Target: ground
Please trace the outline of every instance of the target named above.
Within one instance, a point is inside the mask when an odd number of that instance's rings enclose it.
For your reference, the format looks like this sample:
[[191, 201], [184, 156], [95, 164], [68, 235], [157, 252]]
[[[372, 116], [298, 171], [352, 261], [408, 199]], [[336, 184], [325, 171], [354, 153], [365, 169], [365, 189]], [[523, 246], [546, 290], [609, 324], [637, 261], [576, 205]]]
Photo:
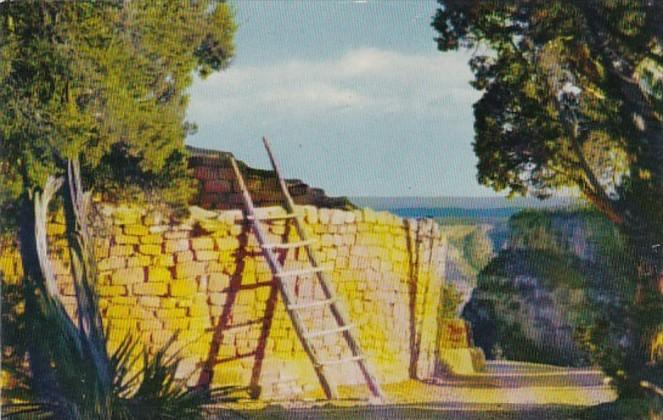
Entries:
[[328, 404], [305, 403], [285, 405], [253, 406], [243, 412], [246, 417], [252, 419], [352, 419], [358, 418], [377, 419], [416, 419], [439, 418], [462, 419], [550, 419], [579, 418], [586, 407], [612, 401], [617, 396], [606, 384], [600, 370], [564, 368], [527, 363], [488, 361], [486, 372], [470, 376], [441, 379], [425, 382], [411, 381], [383, 386], [390, 404], [384, 406], [355, 405], [354, 401], [344, 401], [332, 406]]

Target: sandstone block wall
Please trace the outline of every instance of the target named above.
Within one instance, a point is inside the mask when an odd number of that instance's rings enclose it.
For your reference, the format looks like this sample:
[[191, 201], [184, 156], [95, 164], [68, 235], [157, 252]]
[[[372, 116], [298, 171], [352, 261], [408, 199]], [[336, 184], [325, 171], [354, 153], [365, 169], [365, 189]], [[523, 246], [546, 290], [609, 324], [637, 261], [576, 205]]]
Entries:
[[[139, 335], [148, 348], [160, 347], [175, 333], [184, 358], [179, 374], [189, 378], [189, 384], [211, 383], [249, 386], [261, 398], [292, 396], [319, 389], [317, 378], [296, 336], [271, 273], [241, 211], [209, 211], [193, 206], [189, 220], [175, 221], [155, 210], [104, 205], [100, 208], [106, 223], [95, 232], [99, 274], [97, 289], [104, 319], [110, 330], [109, 346], [113, 348], [129, 333]], [[437, 357], [438, 312], [446, 246], [436, 223], [431, 220], [403, 220], [385, 212], [377, 213], [369, 209], [350, 211], [300, 206], [308, 231], [317, 241], [315, 247], [322, 262], [330, 268], [334, 285], [357, 329], [360, 342], [375, 368], [380, 381], [387, 383], [415, 377], [423, 378], [434, 374]], [[61, 217], [48, 225], [50, 253], [65, 304], [73, 314], [76, 305]], [[5, 282], [19, 281], [21, 268], [14, 244], [5, 244], [0, 255], [0, 268]], [[333, 359], [348, 354], [341, 337], [335, 335], [314, 339], [324, 358]], [[321, 290], [312, 279], [298, 278], [289, 285], [301, 301], [323, 298]], [[304, 311], [305, 322], [310, 329], [325, 329], [333, 324], [328, 311], [318, 308]], [[361, 377], [354, 364], [333, 366], [333, 380], [340, 384], [360, 383]], [[269, 226], [270, 239], [277, 243], [297, 235], [285, 221], [274, 221]], [[305, 250], [288, 250], [281, 258], [287, 269], [306, 266]], [[259, 208], [262, 214], [283, 213], [282, 207]]]

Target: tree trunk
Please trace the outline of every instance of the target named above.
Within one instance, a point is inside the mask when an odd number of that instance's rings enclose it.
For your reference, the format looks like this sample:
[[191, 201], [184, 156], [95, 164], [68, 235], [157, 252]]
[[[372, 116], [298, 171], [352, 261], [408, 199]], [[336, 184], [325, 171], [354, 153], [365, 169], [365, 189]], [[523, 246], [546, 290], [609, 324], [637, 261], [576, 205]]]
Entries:
[[18, 233], [18, 245], [21, 257], [24, 274], [23, 283], [26, 319], [27, 345], [31, 375], [32, 388], [36, 395], [42, 396], [52, 394], [55, 390], [57, 384], [49, 363], [48, 349], [44, 348], [36, 338], [41, 336], [40, 325], [40, 316], [41, 312], [38, 306], [37, 295], [46, 293], [43, 275], [39, 262], [39, 254], [37, 250], [35, 207], [33, 199], [25, 197], [22, 202]]
[[93, 361], [101, 384], [107, 393], [110, 389], [112, 380], [106, 346], [106, 342], [101, 315], [98, 306], [97, 296], [94, 290], [97, 275], [93, 241], [88, 224], [88, 220], [90, 204], [90, 194], [83, 192], [78, 161], [68, 161], [67, 183], [64, 193], [65, 223], [70, 254], [77, 306], [79, 334]]

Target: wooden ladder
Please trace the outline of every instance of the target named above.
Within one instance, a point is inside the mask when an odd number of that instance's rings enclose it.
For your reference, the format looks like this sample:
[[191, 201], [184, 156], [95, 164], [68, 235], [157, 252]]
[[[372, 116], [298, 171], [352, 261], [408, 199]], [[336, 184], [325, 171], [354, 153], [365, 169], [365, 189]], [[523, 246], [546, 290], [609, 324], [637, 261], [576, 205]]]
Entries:
[[[252, 222], [253, 229], [275, 279], [278, 283], [285, 306], [302, 345], [312, 363], [327, 398], [338, 400], [339, 396], [336, 387], [329, 378], [328, 369], [332, 366], [344, 363], [357, 363], [366, 384], [372, 395], [371, 402], [384, 403], [384, 397], [381, 388], [370, 368], [353, 330], [355, 326], [349, 322], [346, 314], [339, 304], [339, 301], [325, 268], [319, 264], [319, 260], [311, 245], [315, 242], [309, 239], [286, 184], [282, 176], [267, 139], [263, 137], [263, 142], [278, 180], [287, 213], [281, 216], [257, 217], [252, 198], [236, 161], [231, 157], [231, 164], [241, 191], [248, 220]], [[319, 356], [314, 343], [318, 337], [341, 333], [351, 353], [349, 357], [330, 360], [324, 360]], [[278, 219], [293, 221], [300, 239], [298, 242], [284, 243], [269, 243], [263, 221]], [[309, 277], [311, 281], [317, 280], [324, 294], [324, 299], [304, 302], [297, 302], [287, 284], [298, 277]], [[308, 331], [299, 312], [327, 306], [337, 327], [324, 330]], [[306, 249], [310, 266], [300, 270], [286, 271], [277, 258], [275, 250], [286, 250], [300, 248]]]

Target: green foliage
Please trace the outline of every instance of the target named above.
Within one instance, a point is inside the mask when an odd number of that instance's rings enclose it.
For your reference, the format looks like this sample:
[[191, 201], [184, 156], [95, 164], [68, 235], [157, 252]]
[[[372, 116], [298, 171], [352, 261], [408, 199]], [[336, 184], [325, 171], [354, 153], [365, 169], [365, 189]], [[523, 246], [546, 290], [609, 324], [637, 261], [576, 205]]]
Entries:
[[[655, 293], [663, 270], [663, 259], [658, 249], [663, 240], [663, 121], [661, 117], [661, 75], [663, 71], [663, 40], [660, 23], [663, 19], [663, 10], [658, 2], [605, 0], [589, 1], [541, 1], [509, 0], [497, 2], [474, 0], [439, 0], [440, 6], [432, 24], [439, 34], [437, 42], [441, 52], [458, 48], [475, 48], [475, 53], [470, 62], [475, 78], [472, 85], [484, 93], [475, 106], [475, 151], [478, 157], [478, 180], [485, 185], [514, 194], [546, 196], [563, 189], [578, 191], [626, 235], [621, 243], [627, 245], [626, 259], [616, 254], [617, 280], [605, 288], [612, 294], [604, 298], [616, 307], [600, 314], [607, 314], [606, 326], [584, 336], [605, 339], [603, 351], [611, 355], [600, 358], [610, 372], [617, 372], [633, 385], [655, 368], [649, 364], [645, 343], [651, 339], [650, 334], [659, 327], [657, 317], [639, 315], [663, 313], [663, 295]], [[542, 245], [554, 238], [538, 238]], [[648, 301], [643, 295], [656, 296]]]
[[227, 4], [211, 0], [185, 3], [139, 0], [127, 2], [4, 2], [0, 7], [0, 101], [3, 105], [0, 114], [0, 202], [4, 217], [19, 208], [19, 201], [27, 196], [26, 192], [42, 186], [48, 175], [59, 176], [64, 174], [66, 160], [79, 158], [87, 181], [95, 190], [132, 194], [141, 190], [160, 191], [161, 197], [178, 204], [185, 203], [192, 191], [192, 184], [188, 177], [184, 138], [192, 126], [184, 120], [188, 99], [187, 88], [192, 84], [194, 70], [205, 76], [226, 66], [233, 54], [233, 36], [235, 28], [231, 9]]
[[26, 336], [26, 328], [23, 315], [25, 310], [22, 287], [16, 284], [6, 284], [0, 272], [0, 284], [2, 288], [1, 322], [2, 328], [2, 371], [9, 383], [3, 383], [2, 396], [4, 401], [21, 400], [30, 395], [29, 386], [29, 370], [24, 362], [27, 354], [26, 340], [21, 338]]
[[443, 319], [448, 319], [457, 318], [460, 304], [463, 302], [462, 295], [453, 284], [445, 283], [441, 289], [440, 318]]
[[137, 369], [138, 360], [142, 355], [136, 355], [139, 342], [130, 336], [126, 337], [113, 354], [108, 356], [112, 385], [106, 393], [99, 372], [90, 355], [93, 347], [105, 346], [105, 339], [100, 342], [93, 342], [83, 338], [59, 301], [47, 298], [36, 296], [41, 311], [27, 313], [32, 318], [26, 321], [32, 326], [31, 336], [17, 337], [18, 341], [39, 340], [43, 349], [47, 351], [52, 373], [56, 379], [57, 389], [46, 395], [31, 394], [29, 387], [22, 389], [23, 394], [11, 393], [11, 397], [20, 397], [24, 402], [4, 404], [3, 411], [5, 415], [26, 418], [83, 419], [179, 419], [183, 418], [204, 419], [204, 405], [212, 402], [227, 403], [238, 399], [233, 395], [237, 390], [236, 386], [214, 389], [190, 389], [180, 380], [174, 378], [180, 360], [177, 350], [172, 349], [174, 337], [151, 357], [143, 350], [143, 364]]
[[475, 229], [463, 239], [463, 251], [466, 259], [475, 270], [479, 271], [485, 267], [491, 259], [493, 255], [493, 248], [492, 243], [484, 231], [480, 228]]
[[[488, 340], [476, 339], [490, 355], [491, 348], [497, 344], [506, 357], [529, 361], [568, 364], [585, 364], [588, 359], [613, 376], [634, 360], [628, 360], [635, 356], [625, 344], [624, 335], [628, 329], [626, 323], [636, 318], [638, 324], [647, 325], [637, 314], [638, 308], [632, 304], [636, 286], [631, 278], [636, 263], [621, 235], [612, 223], [596, 212], [581, 209], [577, 210], [527, 210], [513, 216], [509, 222], [510, 228], [509, 248], [500, 252], [478, 275], [478, 286], [464, 314], [473, 322], [477, 337], [487, 333]], [[525, 309], [537, 309], [543, 310], [542, 305], [550, 305], [574, 331], [573, 338], [577, 346], [566, 347], [544, 346], [530, 338], [533, 320], [527, 318]], [[538, 296], [546, 303], [535, 303], [530, 300]], [[656, 323], [656, 317], [653, 312], [647, 316]], [[516, 279], [529, 279], [524, 283]], [[626, 383], [615, 383], [620, 387]]]
[[660, 85], [663, 72], [663, 52], [660, 28], [663, 11], [656, 3], [640, 1], [620, 2], [614, 0], [586, 1], [537, 1], [511, 0], [498, 2], [439, 0], [440, 6], [432, 24], [438, 32], [438, 48], [443, 51], [459, 48], [476, 48], [470, 63], [475, 76], [473, 86], [484, 93], [475, 106], [475, 150], [478, 157], [478, 178], [480, 182], [497, 190], [506, 190], [512, 194], [547, 196], [562, 188], [578, 190], [613, 221], [624, 225], [643, 249], [663, 241], [663, 223], [655, 222], [651, 216], [663, 213], [663, 152]]

